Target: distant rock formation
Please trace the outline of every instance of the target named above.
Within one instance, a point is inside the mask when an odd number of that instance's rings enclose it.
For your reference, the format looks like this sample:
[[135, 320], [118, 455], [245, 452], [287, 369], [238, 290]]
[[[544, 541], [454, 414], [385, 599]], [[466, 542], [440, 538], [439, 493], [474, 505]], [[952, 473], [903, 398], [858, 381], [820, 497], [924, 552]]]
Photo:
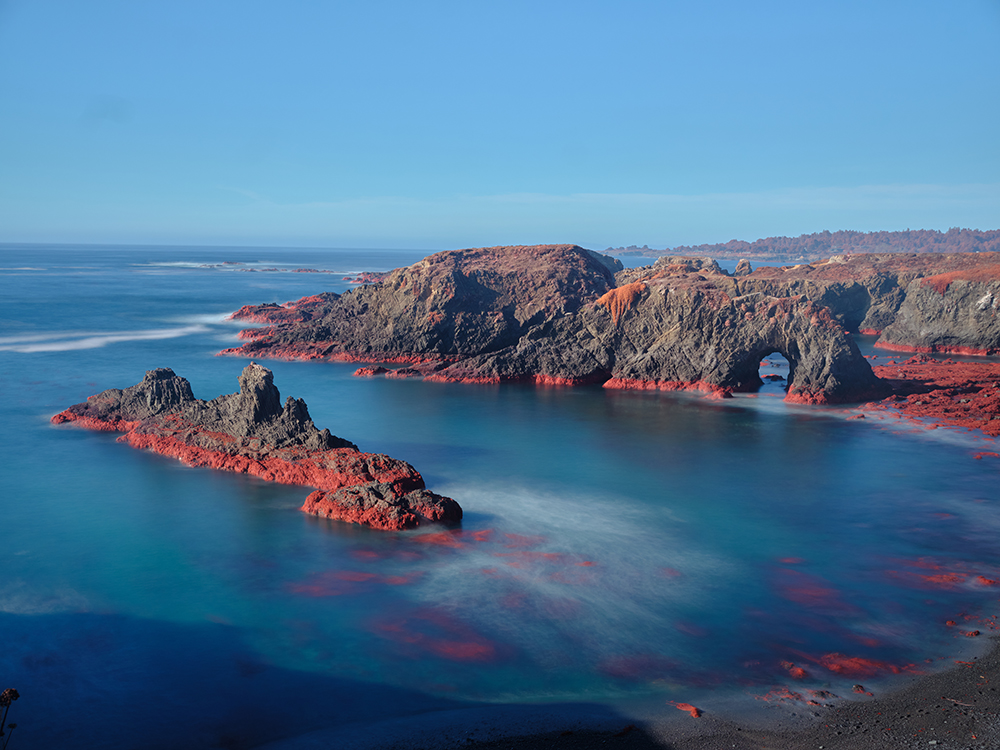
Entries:
[[[810, 403], [833, 403], [868, 400], [885, 392], [843, 325], [823, 307], [783, 285], [771, 293], [741, 288], [742, 281], [727, 275], [710, 259], [667, 257], [644, 269], [624, 270], [616, 260], [572, 245], [488, 248], [440, 253], [391, 274], [384, 282], [338, 295], [323, 295], [324, 305], [310, 309], [310, 319], [253, 330], [249, 342], [224, 354], [409, 364], [407, 375], [422, 374], [434, 380], [491, 383], [516, 381], [568, 385], [600, 382], [610, 388], [706, 391], [719, 396], [760, 387], [759, 362], [767, 355], [778, 351], [790, 361], [788, 400]], [[256, 321], [265, 309], [248, 307], [235, 316]]]
[[250, 474], [269, 481], [316, 487], [301, 509], [308, 513], [388, 530], [408, 529], [430, 522], [458, 522], [463, 514], [458, 502], [428, 491], [420, 474], [411, 465], [381, 454], [361, 453], [355, 444], [314, 427], [304, 400], [289, 398], [282, 404], [270, 370], [251, 362], [239, 377], [240, 391], [205, 402], [194, 397], [189, 382], [166, 367], [148, 371], [140, 383], [129, 388], [107, 390], [52, 417], [53, 424], [72, 422], [90, 429], [125, 433], [118, 441], [176, 458], [187, 464]]
[[[934, 230], [880, 231], [873, 232], [845, 231], [825, 231], [793, 237], [778, 236], [759, 239], [752, 242], [733, 240], [725, 243], [690, 246], [677, 246], [669, 251], [676, 255], [709, 256], [715, 258], [746, 259], [786, 262], [815, 261], [835, 255], [871, 253], [976, 253], [1000, 251], [1000, 230], [981, 231], [972, 229], [953, 228], [945, 232]], [[645, 246], [641, 248], [635, 247], [608, 249], [615, 254], [642, 255], [656, 257], [667, 252], [653, 250]]]

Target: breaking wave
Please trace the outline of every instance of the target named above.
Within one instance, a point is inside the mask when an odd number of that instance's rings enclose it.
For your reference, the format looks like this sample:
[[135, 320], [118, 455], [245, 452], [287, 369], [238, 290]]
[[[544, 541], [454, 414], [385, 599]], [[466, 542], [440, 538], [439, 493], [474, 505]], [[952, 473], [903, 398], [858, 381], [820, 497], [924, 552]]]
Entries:
[[0, 338], [0, 351], [11, 351], [21, 353], [53, 352], [81, 350], [98, 348], [111, 344], [134, 341], [170, 339], [207, 332], [209, 328], [200, 324], [169, 328], [112, 332], [56, 332]]

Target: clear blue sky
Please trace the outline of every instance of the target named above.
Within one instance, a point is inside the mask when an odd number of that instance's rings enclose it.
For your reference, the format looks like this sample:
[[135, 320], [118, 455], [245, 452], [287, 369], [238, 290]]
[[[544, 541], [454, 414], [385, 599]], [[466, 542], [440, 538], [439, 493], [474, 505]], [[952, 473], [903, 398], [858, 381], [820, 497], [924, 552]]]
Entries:
[[1000, 228], [1000, 0], [812, 2], [585, 2], [417, 2], [337, 2], [0, 0], [0, 241], [127, 242], [446, 248], [512, 243], [575, 242], [594, 248], [633, 243], [658, 247], [838, 229]]

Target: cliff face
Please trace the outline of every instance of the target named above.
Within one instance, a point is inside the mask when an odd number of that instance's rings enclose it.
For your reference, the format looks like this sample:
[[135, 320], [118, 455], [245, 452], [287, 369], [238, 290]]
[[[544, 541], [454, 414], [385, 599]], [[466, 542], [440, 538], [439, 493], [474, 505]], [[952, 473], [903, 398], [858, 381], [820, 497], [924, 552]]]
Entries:
[[870, 399], [880, 393], [879, 382], [840, 323], [825, 310], [784, 285], [766, 281], [780, 295], [740, 288], [744, 281], [727, 275], [710, 259], [664, 258], [651, 267], [624, 271], [611, 260], [570, 245], [484, 249], [441, 253], [390, 275], [382, 284], [355, 290], [330, 301], [325, 312], [301, 323], [287, 323], [254, 331], [252, 341], [227, 354], [302, 357], [416, 363], [416, 367], [399, 375], [429, 374], [433, 379], [474, 382], [605, 383], [608, 387], [706, 390], [720, 395], [761, 385], [757, 370], [763, 356], [780, 351], [791, 363], [789, 399], [821, 403]]
[[907, 287], [905, 297], [892, 323], [886, 327], [876, 345], [888, 349], [904, 351], [983, 355], [999, 355], [1000, 349], [1000, 264], [945, 273], [912, 281]]
[[148, 371], [141, 383], [128, 388], [107, 390], [52, 417], [53, 424], [72, 422], [91, 429], [126, 433], [118, 441], [177, 458], [192, 466], [203, 466], [251, 474], [270, 481], [317, 487], [301, 509], [309, 513], [385, 529], [404, 529], [430, 522], [458, 522], [463, 514], [456, 501], [427, 491], [419, 473], [406, 463], [381, 454], [361, 453], [353, 443], [315, 428], [304, 400], [289, 398], [282, 404], [270, 370], [251, 362], [239, 377], [240, 391], [205, 402], [194, 397], [188, 381], [165, 368]]

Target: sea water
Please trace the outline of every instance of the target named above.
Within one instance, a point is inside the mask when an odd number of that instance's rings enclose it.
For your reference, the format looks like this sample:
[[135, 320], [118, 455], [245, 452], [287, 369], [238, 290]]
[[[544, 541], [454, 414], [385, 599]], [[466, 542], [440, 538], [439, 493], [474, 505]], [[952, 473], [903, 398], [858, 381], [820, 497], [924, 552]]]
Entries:
[[[907, 428], [899, 420], [847, 420], [853, 410], [785, 405], [780, 383], [723, 402], [697, 396], [513, 385], [487, 386], [353, 377], [357, 364], [266, 361], [282, 394], [306, 399], [314, 423], [369, 450], [413, 463], [432, 490], [458, 499], [466, 514], [460, 529], [381, 532], [307, 516], [298, 510], [309, 490], [185, 465], [117, 443], [114, 435], [49, 424], [49, 416], [103, 389], [133, 385], [152, 367], [171, 367], [204, 399], [235, 391], [245, 359], [216, 356], [244, 326], [225, 319], [237, 307], [350, 289], [344, 275], [406, 266], [426, 254], [408, 251], [7, 245], [0, 248], [0, 447], [0, 687], [20, 690], [7, 720], [19, 723], [11, 747], [248, 747], [308, 732], [479, 707], [589, 705], [629, 718], [673, 712], [672, 703], [752, 702], [781, 686], [851, 694], [852, 684], [949, 665], [973, 640], [966, 632], [988, 633], [1000, 579], [998, 468], [994, 442], [966, 432]], [[761, 374], [783, 371], [778, 357]]]

